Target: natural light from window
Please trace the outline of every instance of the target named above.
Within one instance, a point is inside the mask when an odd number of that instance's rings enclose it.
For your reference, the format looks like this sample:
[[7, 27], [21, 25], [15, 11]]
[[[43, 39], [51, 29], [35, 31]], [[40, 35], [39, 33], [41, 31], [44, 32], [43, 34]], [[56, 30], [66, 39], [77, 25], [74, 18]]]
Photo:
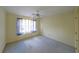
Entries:
[[25, 19], [18, 18], [17, 23], [17, 34], [19, 35], [29, 33], [37, 31], [36, 30], [36, 21]]

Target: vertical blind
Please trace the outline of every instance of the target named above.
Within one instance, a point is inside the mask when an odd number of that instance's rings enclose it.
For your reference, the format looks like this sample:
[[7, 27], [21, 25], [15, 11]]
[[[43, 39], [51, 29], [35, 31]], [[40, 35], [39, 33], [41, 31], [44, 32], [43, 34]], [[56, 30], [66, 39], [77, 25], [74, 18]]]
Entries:
[[16, 25], [17, 31], [18, 36], [19, 35], [28, 33], [33, 32], [37, 31], [36, 30], [36, 21], [35, 20], [31, 20], [27, 19], [17, 18], [17, 27]]

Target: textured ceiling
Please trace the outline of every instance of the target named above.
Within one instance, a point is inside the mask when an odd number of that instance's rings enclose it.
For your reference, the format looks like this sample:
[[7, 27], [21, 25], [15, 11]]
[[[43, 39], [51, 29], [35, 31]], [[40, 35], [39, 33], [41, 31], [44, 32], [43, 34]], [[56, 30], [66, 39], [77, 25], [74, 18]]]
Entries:
[[28, 16], [32, 16], [32, 14], [36, 12], [38, 9], [40, 12], [41, 16], [55, 15], [61, 13], [66, 12], [73, 11], [74, 7], [72, 6], [3, 6], [4, 9], [9, 12], [14, 13], [18, 15]]

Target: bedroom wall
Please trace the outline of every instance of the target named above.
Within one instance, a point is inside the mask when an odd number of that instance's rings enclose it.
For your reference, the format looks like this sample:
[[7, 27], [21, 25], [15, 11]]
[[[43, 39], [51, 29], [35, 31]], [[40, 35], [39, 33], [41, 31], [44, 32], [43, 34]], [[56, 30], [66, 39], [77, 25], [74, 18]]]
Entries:
[[42, 19], [40, 25], [41, 23], [41, 27], [42, 33], [41, 31], [42, 35], [43, 35], [50, 38], [61, 42], [71, 46], [74, 47], [75, 47], [75, 43], [74, 34], [74, 24], [73, 19], [74, 15], [72, 10], [71, 12], [68, 12], [56, 15], [52, 16], [54, 15], [48, 16], [47, 16]]
[[0, 6], [0, 51], [1, 53], [4, 49], [6, 43], [5, 38], [6, 40], [5, 35], [5, 12]]
[[40, 32], [39, 27], [39, 19], [37, 22], [37, 32], [32, 33], [19, 36], [16, 35], [16, 21], [17, 17], [30, 18], [28, 17], [16, 15], [12, 13], [7, 12], [7, 22], [6, 20], [7, 24], [7, 43], [13, 42], [19, 40], [30, 37], [37, 35], [39, 35]]

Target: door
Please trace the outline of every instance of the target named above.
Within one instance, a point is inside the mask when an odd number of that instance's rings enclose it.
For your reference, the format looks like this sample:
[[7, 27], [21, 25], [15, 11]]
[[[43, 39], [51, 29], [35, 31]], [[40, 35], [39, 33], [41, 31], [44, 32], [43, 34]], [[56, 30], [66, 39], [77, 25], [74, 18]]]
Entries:
[[78, 45], [79, 47], [79, 43], [78, 32], [78, 27], [79, 29], [78, 24], [78, 7], [75, 7], [74, 12], [74, 25], [75, 37], [74, 35], [75, 41], [75, 52], [79, 52], [79, 48]]

